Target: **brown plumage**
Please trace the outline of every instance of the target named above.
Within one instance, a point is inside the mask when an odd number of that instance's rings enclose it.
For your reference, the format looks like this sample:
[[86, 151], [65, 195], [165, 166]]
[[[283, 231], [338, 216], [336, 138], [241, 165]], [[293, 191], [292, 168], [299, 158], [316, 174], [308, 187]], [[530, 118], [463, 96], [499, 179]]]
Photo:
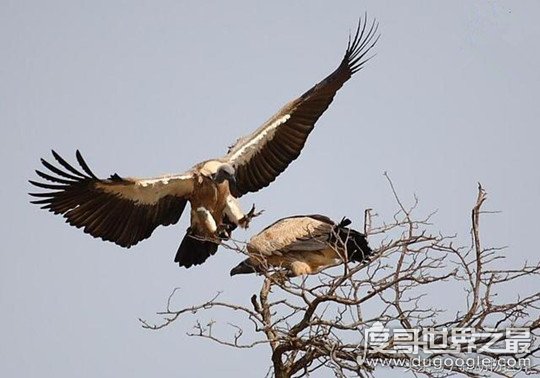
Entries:
[[83, 229], [85, 233], [128, 248], [149, 237], [157, 226], [174, 224], [178, 221], [187, 203], [191, 203], [191, 225], [188, 230], [186, 238], [181, 245], [176, 260], [180, 265], [188, 267], [204, 261], [209, 256], [216, 252], [220, 237], [229, 237], [224, 221], [234, 225], [247, 226], [250, 214], [246, 215], [241, 212], [235, 198], [230, 195], [229, 183], [234, 181], [234, 168], [226, 163], [211, 161], [200, 163], [188, 172], [178, 175], [167, 175], [149, 179], [123, 178], [116, 174], [107, 179], [99, 179], [90, 169], [78, 150], [75, 156], [81, 168], [75, 168], [53, 150], [52, 154], [58, 165], [54, 165], [43, 159], [42, 163], [49, 172], [37, 171], [38, 176], [50, 182], [29, 181], [34, 185], [48, 191], [30, 194], [40, 199], [31, 202], [54, 213], [63, 215], [69, 224]]
[[231, 275], [260, 272], [273, 268], [282, 268], [291, 276], [314, 274], [326, 268], [345, 261], [361, 262], [368, 258], [372, 252], [364, 235], [358, 231], [348, 228], [350, 220], [344, 218], [338, 225], [327, 217], [320, 215], [301, 215], [280, 219], [250, 239], [246, 249], [250, 257], [231, 270]]
[[189, 267], [201, 263], [217, 251], [219, 240], [230, 236], [231, 230], [238, 226], [246, 227], [255, 214], [253, 209], [246, 215], [240, 208], [236, 199], [249, 192], [255, 192], [269, 185], [300, 153], [317, 120], [328, 107], [338, 89], [356, 72], [361, 69], [368, 59], [367, 54], [378, 40], [377, 25], [374, 21], [368, 27], [367, 20], [360, 21], [353, 38], [349, 40], [345, 56], [335, 71], [300, 97], [290, 102], [253, 133], [238, 140], [224, 157], [199, 163], [183, 174], [167, 175], [149, 179], [125, 178], [115, 174], [106, 179], [97, 178], [77, 150], [76, 157], [81, 168], [76, 168], [53, 151], [57, 165], [41, 160], [48, 172], [35, 171], [45, 182], [29, 181], [34, 185], [47, 191], [29, 194], [39, 199], [32, 202], [54, 213], [64, 216], [69, 224], [81, 228], [88, 234], [128, 248], [149, 237], [157, 226], [174, 224], [178, 221], [187, 203], [191, 203], [191, 224], [174, 260], [181, 266]]
[[235, 196], [238, 197], [248, 192], [255, 192], [267, 186], [298, 157], [317, 120], [330, 105], [336, 93], [353, 74], [362, 69], [365, 63], [370, 59], [367, 55], [378, 40], [378, 25], [374, 20], [368, 27], [367, 16], [364, 21], [360, 20], [354, 36], [349, 41], [345, 55], [337, 69], [298, 98], [291, 101], [284, 106], [273, 116], [253, 133], [246, 137], [241, 138], [230, 149], [225, 159], [236, 167], [237, 182]]

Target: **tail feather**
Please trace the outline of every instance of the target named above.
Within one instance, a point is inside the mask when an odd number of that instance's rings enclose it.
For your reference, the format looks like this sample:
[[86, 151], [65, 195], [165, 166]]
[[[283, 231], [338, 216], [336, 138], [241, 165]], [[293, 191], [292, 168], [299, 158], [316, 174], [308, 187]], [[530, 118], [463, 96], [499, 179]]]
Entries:
[[216, 253], [219, 245], [215, 242], [198, 238], [189, 227], [179, 247], [174, 261], [185, 268], [189, 268], [194, 265], [199, 265], [203, 263], [212, 255]]
[[341, 243], [345, 244], [349, 261], [361, 262], [367, 260], [372, 254], [373, 250], [369, 247], [367, 239], [363, 233], [347, 227], [351, 222], [349, 219], [345, 218], [335, 228]]

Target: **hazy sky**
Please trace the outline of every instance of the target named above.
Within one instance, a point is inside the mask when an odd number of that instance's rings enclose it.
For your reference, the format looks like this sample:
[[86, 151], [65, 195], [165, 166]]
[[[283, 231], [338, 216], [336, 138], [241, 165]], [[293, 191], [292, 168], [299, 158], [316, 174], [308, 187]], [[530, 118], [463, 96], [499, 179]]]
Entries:
[[[380, 22], [382, 37], [375, 49], [377, 56], [344, 87], [318, 123], [299, 159], [267, 189], [240, 199], [246, 211], [253, 202], [266, 211], [247, 232], [235, 233], [242, 240], [281, 216], [317, 212], [339, 219], [346, 214], [361, 227], [363, 209], [370, 207], [386, 218], [396, 209], [382, 172], [388, 171], [405, 199], [417, 193], [423, 213], [439, 209], [434, 220], [443, 231], [468, 241], [469, 215], [479, 180], [489, 192], [488, 208], [503, 212], [486, 218], [482, 226], [487, 245], [508, 245], [509, 261], [536, 260], [540, 187], [538, 141], [540, 73], [540, 3], [501, 1], [340, 1], [206, 2], [194, 1], [0, 1], [0, 80], [1, 170], [4, 178], [0, 189], [3, 217], [0, 279], [0, 377], [136, 377], [263, 376], [269, 363], [267, 347], [242, 352], [186, 336], [195, 318], [187, 318], [158, 333], [141, 329], [137, 317], [153, 320], [174, 287], [181, 287], [178, 304], [192, 305], [222, 290], [225, 298], [243, 304], [259, 286], [260, 277], [229, 277], [229, 270], [242, 258], [225, 249], [194, 270], [179, 269], [172, 261], [189, 220], [187, 215], [175, 226], [158, 229], [150, 239], [129, 250], [94, 239], [28, 203], [29, 178], [52, 147], [71, 160], [78, 147], [98, 175], [150, 176], [170, 172], [181, 172], [200, 160], [221, 156], [236, 138], [255, 129], [289, 99], [295, 98], [332, 71], [343, 57], [349, 31], [365, 11]], [[227, 313], [203, 316], [227, 323]], [[461, 293], [443, 293], [458, 302], [463, 300]]]

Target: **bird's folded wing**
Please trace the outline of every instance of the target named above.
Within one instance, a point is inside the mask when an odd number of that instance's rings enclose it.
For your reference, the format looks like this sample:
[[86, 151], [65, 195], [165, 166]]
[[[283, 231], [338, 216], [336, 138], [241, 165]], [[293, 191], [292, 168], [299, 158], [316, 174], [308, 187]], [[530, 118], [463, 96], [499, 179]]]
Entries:
[[128, 248], [149, 237], [155, 228], [161, 225], [170, 225], [178, 221], [187, 203], [187, 198], [193, 189], [193, 176], [190, 172], [180, 175], [171, 175], [148, 179], [123, 178], [115, 174], [108, 179], [99, 179], [92, 173], [79, 151], [75, 155], [81, 168], [75, 168], [53, 151], [57, 165], [52, 164], [41, 158], [41, 162], [48, 171], [35, 171], [45, 182], [30, 181], [34, 186], [47, 190], [39, 193], [29, 193], [38, 199], [32, 202], [54, 213], [63, 215], [69, 224], [83, 229], [86, 233]]
[[299, 216], [281, 219], [252, 238], [249, 242], [251, 248], [247, 248], [257, 253], [268, 256], [275, 255], [282, 255], [291, 251], [314, 251], [324, 249], [330, 240], [335, 224], [329, 219], [325, 217], [315, 218], [312, 216]]
[[252, 134], [239, 139], [235, 145], [231, 147], [225, 159], [235, 166], [237, 183], [235, 196], [238, 197], [249, 192], [255, 192], [269, 185], [294, 160], [298, 157], [306, 141], [316, 122], [332, 101], [335, 94], [354, 73], [363, 68], [364, 63], [370, 58], [366, 56], [378, 39], [376, 22], [367, 25], [367, 19], [360, 21], [354, 37], [349, 43], [343, 60], [335, 71], [300, 97], [288, 103], [278, 112]]

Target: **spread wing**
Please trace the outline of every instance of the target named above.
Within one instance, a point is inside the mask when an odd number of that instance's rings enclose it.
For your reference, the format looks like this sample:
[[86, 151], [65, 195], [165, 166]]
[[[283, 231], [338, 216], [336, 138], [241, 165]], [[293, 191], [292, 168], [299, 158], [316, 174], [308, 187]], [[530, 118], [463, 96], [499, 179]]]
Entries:
[[288, 103], [276, 114], [249, 136], [239, 139], [224, 158], [236, 168], [237, 188], [233, 194], [238, 197], [249, 192], [255, 192], [269, 185], [294, 160], [298, 157], [306, 141], [316, 122], [332, 101], [336, 93], [342, 86], [355, 72], [359, 71], [371, 57], [365, 57], [378, 40], [378, 25], [374, 20], [368, 27], [366, 18], [360, 21], [353, 39], [349, 38], [348, 46], [344, 57], [337, 69], [322, 81], [314, 86], [300, 97]]
[[54, 151], [51, 151], [58, 165], [54, 165], [41, 158], [41, 162], [48, 172], [36, 171], [37, 175], [44, 179], [44, 182], [29, 181], [35, 186], [47, 190], [43, 192], [29, 194], [40, 199], [31, 202], [54, 213], [63, 215], [69, 224], [84, 230], [88, 234], [128, 248], [149, 237], [159, 225], [170, 225], [178, 221], [187, 203], [187, 196], [193, 191], [193, 177], [191, 173], [180, 175], [171, 175], [148, 179], [122, 178], [116, 174], [107, 179], [98, 179], [89, 168], [79, 151], [75, 152], [80, 169], [75, 168]]
[[248, 250], [249, 252], [265, 256], [280, 256], [290, 251], [314, 251], [323, 249], [331, 239], [335, 225], [329, 218], [319, 215], [308, 215], [306, 216], [300, 216], [290, 217], [279, 220], [251, 238], [248, 244]]

